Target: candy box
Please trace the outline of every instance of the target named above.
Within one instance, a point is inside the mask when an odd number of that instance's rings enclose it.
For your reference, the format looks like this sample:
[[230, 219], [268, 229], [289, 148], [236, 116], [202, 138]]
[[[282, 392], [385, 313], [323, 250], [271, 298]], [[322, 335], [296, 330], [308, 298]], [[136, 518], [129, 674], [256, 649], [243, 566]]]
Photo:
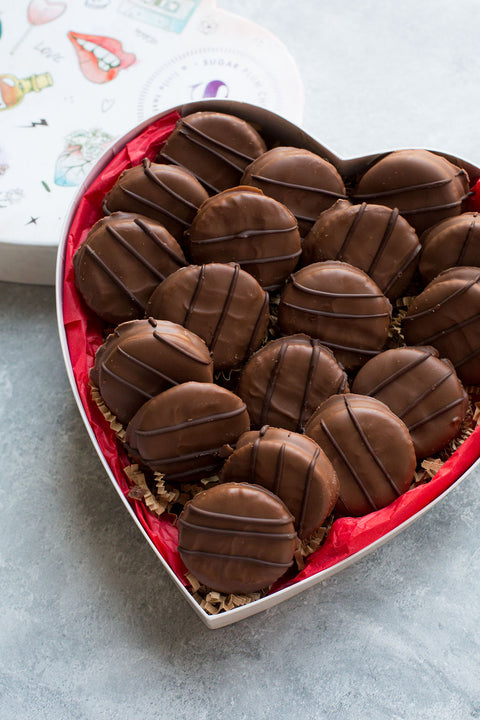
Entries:
[[[68, 215], [59, 245], [56, 278], [58, 324], [66, 369], [79, 410], [93, 444], [109, 477], [133, 520], [186, 600], [210, 629], [222, 627], [271, 607], [324, 580], [386, 542], [423, 515], [470, 473], [480, 457], [480, 429], [473, 429], [476, 421], [472, 416], [471, 426], [460, 439], [458, 447], [446, 461], [437, 460], [424, 463], [425, 473], [432, 478], [413, 487], [387, 507], [359, 518], [344, 517], [336, 520], [329, 530], [323, 543], [306, 558], [303, 569], [276, 582], [267, 594], [242, 605], [213, 592], [201, 605], [194, 596], [189, 578], [177, 550], [177, 530], [172, 513], [159, 515], [151, 511], [143, 500], [144, 494], [131, 482], [132, 466], [109, 421], [92, 396], [88, 374], [93, 363], [96, 350], [102, 342], [102, 322], [87, 310], [74, 285], [72, 259], [75, 251], [85, 238], [90, 228], [102, 215], [102, 200], [123, 169], [141, 163], [144, 157], [154, 158], [181, 116], [205, 109], [234, 114], [248, 121], [258, 128], [269, 146], [275, 144], [303, 147], [334, 163], [344, 177], [353, 177], [362, 173], [379, 155], [346, 160], [341, 159], [289, 121], [263, 108], [233, 101], [210, 100], [178, 106], [152, 118], [133, 129], [112, 146], [91, 171], [79, 190]], [[450, 160], [468, 172], [472, 189], [470, 209], [475, 210], [479, 204], [476, 189], [480, 174], [480, 170], [466, 161], [445, 155]]]

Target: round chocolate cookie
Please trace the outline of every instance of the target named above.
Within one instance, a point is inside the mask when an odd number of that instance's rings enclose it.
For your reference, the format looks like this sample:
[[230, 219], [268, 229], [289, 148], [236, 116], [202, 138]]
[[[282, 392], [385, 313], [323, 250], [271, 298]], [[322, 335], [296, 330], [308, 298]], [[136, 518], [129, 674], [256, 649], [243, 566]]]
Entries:
[[210, 192], [217, 193], [228, 188], [238, 185], [245, 168], [257, 157], [266, 151], [266, 145], [259, 133], [245, 120], [228, 114], [206, 111], [200, 111], [181, 118], [159, 154], [158, 160], [164, 160], [188, 169]]
[[301, 252], [301, 242], [295, 218], [285, 206], [254, 188], [237, 187], [232, 188], [210, 198], [201, 205], [193, 221], [188, 234], [189, 251], [193, 262], [197, 263], [216, 262], [238, 262], [242, 268], [255, 277], [263, 288], [272, 289], [279, 287], [295, 267]]
[[306, 266], [292, 275], [282, 294], [278, 312], [278, 320], [281, 331], [287, 335], [300, 331], [317, 338], [334, 352], [336, 358], [347, 370], [356, 368], [381, 350], [387, 338], [391, 312], [391, 304], [370, 277], [363, 271], [349, 264], [336, 261], [327, 261]]
[[94, 365], [90, 372], [90, 378], [97, 387], [106, 405], [121, 423], [126, 424], [145, 402], [168, 388], [190, 380], [201, 382], [213, 382], [213, 363], [205, 342], [192, 332], [177, 324], [150, 318], [146, 320], [136, 320], [121, 324], [107, 338], [105, 342], [97, 351]]
[[348, 391], [346, 373], [338, 363], [331, 351], [317, 340], [302, 334], [297, 334], [270, 341], [250, 358], [243, 370], [237, 392], [247, 405], [252, 427], [259, 428], [266, 424], [299, 432], [303, 431], [306, 422], [319, 404], [332, 395]]
[[372, 396], [385, 403], [406, 425], [410, 433], [418, 459], [427, 457], [443, 448], [459, 431], [468, 407], [468, 397], [450, 361], [439, 358], [436, 349], [429, 347], [403, 347], [385, 351], [373, 358], [362, 367], [355, 378], [352, 388], [354, 393]]
[[126, 449], [132, 457], [156, 471], [163, 473], [168, 481], [186, 482], [214, 475], [223, 463], [221, 452], [225, 445], [235, 443], [239, 436], [249, 428], [249, 419], [245, 405], [242, 400], [228, 390], [212, 383], [192, 382], [176, 385], [147, 401], [137, 412], [127, 426], [126, 435]]
[[269, 297], [254, 278], [235, 264], [210, 263], [206, 265], [198, 266], [190, 265], [173, 274], [153, 292], [148, 305], [148, 313], [155, 317], [167, 319], [180, 324], [194, 332], [205, 340], [212, 354], [215, 368], [220, 369], [230, 368], [247, 359], [261, 343], [267, 329], [269, 318]]
[[448, 358], [452, 363], [460, 379], [467, 384], [480, 384], [480, 267], [453, 267], [444, 271], [428, 284], [424, 291], [414, 299], [404, 320], [404, 332], [407, 345], [433, 345], [438, 351], [440, 356]]
[[444, 218], [460, 214], [462, 210], [462, 204], [469, 194], [469, 179], [465, 170], [458, 167], [443, 157], [429, 151], [420, 149], [393, 151], [374, 163], [362, 176], [355, 190], [354, 199], [359, 202], [375, 203], [398, 209], [419, 234]]
[[475, 266], [480, 267], [480, 215], [476, 212], [468, 212], [442, 221], [426, 231], [421, 237], [422, 249], [419, 265], [419, 270], [425, 283], [429, 283], [437, 275], [444, 270], [456, 266]]
[[[339, 493], [339, 482], [332, 465], [325, 454], [313, 440], [282, 429], [276, 429], [272, 434], [267, 425], [258, 432], [249, 432], [240, 437], [235, 450], [223, 467], [219, 479], [224, 482], [250, 482], [264, 487], [271, 491], [282, 500], [295, 518], [295, 527], [300, 538], [304, 539], [320, 528], [332, 511], [338, 499]], [[301, 438], [301, 442], [296, 442], [296, 437]]]
[[301, 236], [306, 235], [320, 214], [340, 198], [346, 198], [346, 190], [342, 179], [334, 165], [308, 150], [294, 147], [276, 147], [263, 154], [248, 166], [242, 178], [241, 183], [259, 188], [267, 195], [282, 203], [291, 210], [297, 219]]
[[292, 516], [281, 500], [265, 488], [245, 483], [226, 483], [211, 487], [199, 493], [186, 504], [178, 522], [179, 532], [179, 553], [188, 570], [203, 584], [217, 591], [225, 593], [250, 593], [266, 588], [283, 575], [293, 562], [293, 557], [298, 545], [298, 538], [294, 528]]
[[349, 263], [365, 271], [376, 283], [384, 294], [391, 299], [398, 297], [407, 287], [414, 273], [421, 248], [416, 232], [400, 214], [397, 209], [391, 209], [384, 206], [364, 203], [352, 206], [348, 201], [338, 200], [333, 206], [322, 213], [304, 240], [302, 256], [303, 264], [329, 260], [337, 260]]
[[168, 165], [152, 163], [149, 159], [144, 159], [143, 163], [123, 171], [115, 184], [105, 197], [103, 207], [105, 214], [109, 214], [117, 210], [143, 214], [163, 224], [172, 235], [182, 244], [184, 232], [189, 226], [202, 202], [208, 197], [208, 193], [193, 175], [183, 168]]
[[384, 403], [372, 397], [354, 394], [333, 396], [324, 402], [313, 415], [306, 427], [306, 434], [317, 442], [332, 462], [340, 483], [340, 495], [335, 510], [337, 516], [361, 516], [387, 506], [408, 489], [412, 482], [416, 465], [415, 450], [407, 427]]
[[76, 286], [90, 309], [101, 318], [113, 324], [144, 316], [146, 303], [152, 292], [165, 277], [186, 263], [182, 249], [163, 225], [143, 216], [120, 212], [116, 212], [106, 218], [102, 218], [94, 225], [74, 255], [73, 262]]

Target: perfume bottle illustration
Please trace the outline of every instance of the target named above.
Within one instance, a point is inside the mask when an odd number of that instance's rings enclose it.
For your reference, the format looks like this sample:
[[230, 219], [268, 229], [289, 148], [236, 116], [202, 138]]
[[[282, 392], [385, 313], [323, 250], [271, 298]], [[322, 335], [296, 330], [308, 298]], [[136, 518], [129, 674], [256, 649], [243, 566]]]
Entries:
[[30, 92], [38, 92], [53, 85], [53, 80], [50, 74], [47, 72], [21, 79], [11, 74], [6, 74], [0, 75], [0, 111], [9, 109], [19, 104], [23, 99], [24, 95]]

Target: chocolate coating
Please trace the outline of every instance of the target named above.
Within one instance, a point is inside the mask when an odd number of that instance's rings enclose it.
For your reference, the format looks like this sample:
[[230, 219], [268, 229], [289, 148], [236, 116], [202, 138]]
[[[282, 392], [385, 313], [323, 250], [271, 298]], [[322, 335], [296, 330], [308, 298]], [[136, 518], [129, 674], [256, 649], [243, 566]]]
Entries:
[[188, 169], [209, 191], [216, 193], [238, 184], [247, 165], [266, 150], [266, 145], [259, 133], [247, 122], [235, 116], [217, 112], [201, 111], [181, 118], [160, 153], [158, 159], [162, 159]]
[[270, 289], [279, 287], [295, 267], [301, 252], [301, 242], [295, 218], [285, 206], [254, 188], [236, 187], [225, 191], [208, 199], [199, 209], [192, 223], [188, 236], [189, 252], [194, 263], [218, 262], [238, 262], [242, 268], [255, 277], [263, 288]]
[[413, 276], [421, 248], [416, 232], [400, 214], [397, 209], [391, 209], [384, 206], [364, 203], [352, 206], [348, 201], [338, 200], [333, 206], [322, 213], [304, 240], [302, 256], [303, 264], [329, 260], [337, 260], [349, 263], [363, 270], [372, 278], [387, 297], [394, 299], [403, 293]]
[[207, 192], [191, 173], [180, 167], [153, 163], [145, 158], [143, 163], [123, 171], [115, 184], [105, 197], [103, 207], [106, 215], [118, 210], [143, 214], [163, 224], [172, 235], [182, 244], [184, 231], [188, 228], [200, 205], [208, 196]]
[[332, 462], [340, 483], [340, 496], [335, 509], [336, 515], [361, 516], [387, 506], [408, 489], [412, 481], [416, 464], [416, 458], [413, 444], [406, 426], [386, 405], [375, 398], [351, 393], [346, 395], [337, 395], [330, 398], [318, 408], [307, 425], [306, 434], [317, 442]]
[[299, 432], [303, 431], [306, 422], [318, 405], [333, 394], [348, 391], [346, 373], [336, 360], [332, 352], [317, 340], [302, 334], [297, 334], [270, 341], [250, 358], [243, 370], [238, 388], [238, 394], [245, 401], [253, 428], [260, 428], [266, 424]]
[[422, 234], [421, 241], [423, 247], [419, 265], [419, 270], [425, 283], [429, 283], [437, 275], [444, 270], [456, 266], [475, 266], [480, 267], [480, 215], [476, 212], [468, 212], [452, 218], [447, 218], [426, 231]]
[[406, 425], [411, 435], [417, 457], [423, 458], [439, 451], [458, 433], [468, 407], [468, 398], [450, 362], [439, 358], [436, 349], [429, 347], [404, 347], [385, 351], [369, 361], [359, 370], [352, 387], [352, 392], [372, 396], [385, 403]]
[[259, 188], [266, 194], [287, 206], [297, 219], [301, 236], [306, 235], [320, 214], [334, 203], [337, 199], [347, 197], [343, 181], [336, 168], [329, 162], [310, 151], [301, 148], [287, 147], [276, 147], [266, 152], [248, 166], [242, 178], [241, 183]]
[[186, 263], [182, 249], [163, 225], [143, 216], [120, 212], [115, 213], [98, 221], [90, 230], [85, 240], [75, 253], [73, 261], [76, 286], [90, 309], [104, 320], [114, 324], [144, 316], [147, 301], [154, 289], [168, 275]]
[[282, 500], [295, 518], [295, 527], [300, 538], [305, 538], [309, 536], [322, 525], [333, 510], [339, 496], [339, 482], [332, 465], [324, 453], [314, 441], [304, 436], [297, 436], [303, 440], [296, 443], [296, 433], [276, 428], [274, 433], [266, 426], [258, 432], [248, 432], [240, 437], [235, 450], [223, 467], [219, 478], [224, 482], [250, 482], [267, 488]]
[[249, 428], [249, 419], [244, 403], [233, 393], [213, 383], [201, 383], [191, 381], [170, 388], [145, 403], [132, 418], [126, 429], [126, 448], [133, 458], [166, 476], [166, 480], [184, 482], [214, 475], [224, 462], [219, 453], [225, 444], [234, 444], [239, 436]]
[[438, 351], [440, 356], [448, 358], [452, 363], [460, 379], [467, 384], [480, 384], [480, 269], [476, 267], [454, 267], [444, 271], [428, 284], [424, 291], [416, 297], [409, 309], [404, 321], [404, 332], [407, 345], [433, 345]]
[[347, 369], [356, 368], [381, 350], [387, 338], [392, 306], [371, 278], [361, 270], [348, 264], [337, 261], [327, 261], [306, 266], [292, 275], [282, 294], [278, 314], [278, 322], [283, 333], [292, 334], [300, 331], [317, 338], [334, 352], [336, 358]]
[[148, 304], [148, 311], [152, 316], [167, 319], [187, 327], [205, 340], [212, 353], [215, 369], [223, 369], [233, 367], [249, 357], [262, 341], [268, 326], [269, 314], [269, 297], [254, 278], [234, 264], [211, 263], [203, 266], [187, 266], [180, 272], [172, 274], [167, 283], [162, 283], [153, 293]]
[[107, 338], [105, 342], [97, 351], [94, 365], [90, 373], [91, 380], [98, 388], [104, 402], [121, 423], [126, 424], [145, 402], [168, 388], [190, 380], [201, 382], [213, 382], [213, 363], [205, 342], [192, 332], [179, 325], [166, 321], [161, 321], [150, 318], [146, 320], [136, 320], [121, 324]]
[[179, 553], [187, 568], [200, 582], [217, 591], [227, 593], [250, 593], [267, 587], [284, 574], [291, 565], [298, 542], [291, 514], [280, 499], [264, 488], [246, 483], [226, 483], [211, 487], [199, 493], [187, 503], [178, 521], [179, 533]]
[[413, 149], [391, 152], [376, 162], [361, 178], [354, 193], [354, 200], [362, 202], [376, 203], [398, 209], [419, 234], [444, 218], [460, 214], [462, 210], [462, 205], [469, 193], [469, 179], [465, 170], [456, 166], [445, 158], [427, 150]]

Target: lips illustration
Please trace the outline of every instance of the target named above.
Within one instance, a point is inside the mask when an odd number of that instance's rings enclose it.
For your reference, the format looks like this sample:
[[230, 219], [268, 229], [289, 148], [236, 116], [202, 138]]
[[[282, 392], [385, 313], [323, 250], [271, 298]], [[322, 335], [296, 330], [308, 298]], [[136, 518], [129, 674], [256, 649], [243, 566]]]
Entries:
[[109, 37], [82, 34], [70, 31], [68, 36], [76, 51], [82, 73], [89, 81], [100, 84], [108, 82], [114, 79], [120, 70], [128, 67], [134, 63], [137, 57], [133, 54], [124, 52], [120, 41]]

